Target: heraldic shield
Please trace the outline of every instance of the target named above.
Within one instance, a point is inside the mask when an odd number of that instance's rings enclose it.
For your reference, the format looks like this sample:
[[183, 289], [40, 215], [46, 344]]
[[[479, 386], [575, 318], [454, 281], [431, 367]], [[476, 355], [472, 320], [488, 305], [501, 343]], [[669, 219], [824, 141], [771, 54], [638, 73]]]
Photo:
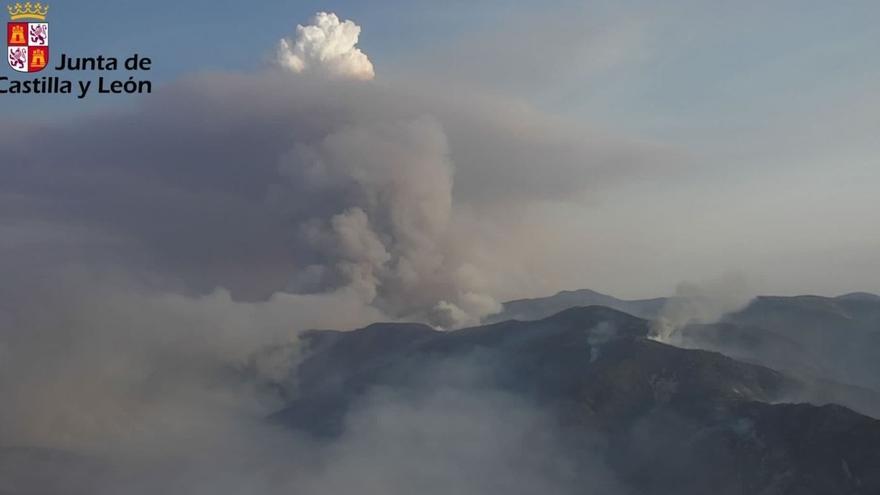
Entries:
[[27, 73], [39, 72], [49, 65], [49, 25], [46, 21], [48, 7], [38, 3], [29, 3], [11, 5], [7, 7], [10, 17], [10, 21], [7, 25], [7, 61], [10, 67], [16, 71]]

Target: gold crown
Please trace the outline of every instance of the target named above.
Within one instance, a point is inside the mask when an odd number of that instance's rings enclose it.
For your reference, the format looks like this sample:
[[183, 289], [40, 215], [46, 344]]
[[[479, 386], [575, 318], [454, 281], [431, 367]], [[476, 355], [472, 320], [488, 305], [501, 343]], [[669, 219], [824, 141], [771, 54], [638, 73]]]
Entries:
[[48, 4], [45, 6], [38, 2], [34, 4], [28, 2], [24, 4], [16, 3], [13, 7], [13, 5], [6, 6], [12, 21], [27, 19], [38, 20], [45, 21], [49, 8]]

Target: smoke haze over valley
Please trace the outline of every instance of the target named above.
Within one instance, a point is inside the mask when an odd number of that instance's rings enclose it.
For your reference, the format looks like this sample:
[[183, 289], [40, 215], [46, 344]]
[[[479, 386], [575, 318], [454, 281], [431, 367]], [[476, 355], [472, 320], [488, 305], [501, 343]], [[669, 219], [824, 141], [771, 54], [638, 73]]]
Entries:
[[[847, 66], [876, 32], [826, 33], [826, 46], [777, 44], [770, 23], [788, 15], [757, 4], [732, 18], [791, 64], [749, 66], [754, 81], [730, 78], [694, 44], [706, 43], [732, 64], [751, 49], [727, 27], [710, 33], [727, 7], [683, 13], [687, 5], [581, 8], [563, 2], [549, 10], [525, 5], [507, 15], [480, 4], [465, 16], [400, 6], [349, 7], [365, 19], [323, 5], [284, 21], [288, 30], [246, 39], [249, 63], [233, 68], [218, 60], [164, 75], [154, 95], [73, 111], [27, 112], [4, 100], [0, 138], [0, 495], [15, 494], [482, 494], [747, 494], [880, 493], [880, 246], [876, 128], [880, 109], [866, 88], [879, 81], [877, 67], [797, 87], [768, 111], [738, 108], [743, 98], [756, 107], [791, 80], [810, 80], [810, 64]], [[229, 33], [212, 43], [236, 61], [241, 20], [224, 20], [219, 4], [213, 22]], [[697, 88], [706, 80], [676, 72], [691, 64], [715, 83], [716, 109]], [[683, 18], [693, 23], [692, 40], [677, 35]], [[147, 27], [132, 25], [131, 43]]]

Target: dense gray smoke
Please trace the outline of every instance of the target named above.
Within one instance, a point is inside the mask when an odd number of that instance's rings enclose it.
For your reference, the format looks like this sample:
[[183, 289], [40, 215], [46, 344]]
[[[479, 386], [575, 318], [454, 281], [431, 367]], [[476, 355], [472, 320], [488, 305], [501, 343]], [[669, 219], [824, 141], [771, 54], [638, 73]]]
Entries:
[[471, 322], [498, 307], [486, 291], [484, 276], [465, 258], [466, 240], [456, 236], [451, 224], [453, 171], [443, 127], [435, 119], [376, 104], [360, 104], [374, 93], [381, 99], [385, 91], [343, 84], [333, 92], [315, 80], [272, 74], [250, 78], [213, 76], [216, 94], [201, 95], [204, 80], [171, 88], [152, 105], [127, 115], [103, 117], [87, 125], [39, 130], [56, 145], [42, 157], [14, 156], [4, 167], [9, 179], [3, 186], [4, 215], [13, 229], [48, 223], [77, 226], [89, 243], [107, 237], [107, 249], [131, 270], [163, 271], [200, 292], [227, 286], [236, 296], [259, 300], [276, 291], [322, 294], [344, 289], [359, 293], [364, 305], [373, 305], [389, 317], [426, 320], [445, 328]]
[[[570, 480], [535, 454], [517, 454], [503, 442], [524, 442], [523, 433], [540, 429], [541, 412], [490, 391], [441, 390], [436, 397], [375, 399], [350, 418], [357, 430], [334, 446], [318, 445], [268, 426], [264, 420], [281, 405], [266, 383], [287, 376], [300, 358], [296, 344], [284, 355], [260, 355], [267, 346], [296, 342], [296, 333], [309, 327], [349, 329], [380, 320], [421, 320], [446, 329], [472, 323], [500, 308], [492, 293], [509, 281], [528, 279], [519, 262], [555, 239], [549, 229], [539, 243], [524, 235], [519, 213], [543, 201], [580, 195], [656, 158], [655, 148], [599, 136], [586, 138], [573, 127], [482, 95], [447, 101], [426, 86], [373, 82], [370, 60], [355, 47], [360, 28], [331, 14], [321, 15], [280, 46], [281, 69], [252, 74], [202, 74], [171, 83], [139, 105], [53, 123], [0, 123], [0, 273], [0, 492], [129, 493], [271, 493], [296, 488], [297, 493], [413, 493], [453, 486], [458, 493], [562, 493]], [[473, 459], [449, 459], [450, 442], [481, 441]], [[435, 464], [436, 473], [406, 479], [398, 464], [415, 462]], [[379, 437], [396, 441], [386, 465], [372, 454]], [[537, 452], [556, 460], [554, 438], [540, 437]], [[453, 473], [473, 471], [473, 462], [485, 469], [484, 479], [458, 480]], [[37, 154], [22, 144], [37, 140], [48, 144]], [[436, 450], [419, 450], [427, 440]]]
[[[387, 318], [422, 320], [444, 327], [464, 326], [499, 308], [492, 293], [515, 280], [528, 280], [524, 261], [561, 235], [544, 226], [538, 239], [525, 233], [524, 210], [557, 194], [576, 196], [627, 171], [607, 165], [624, 161], [632, 168], [647, 163], [640, 146], [608, 141], [577, 140], [571, 131], [532, 118], [530, 124], [515, 124], [493, 103], [485, 101], [456, 106], [427, 94], [360, 81], [329, 81], [296, 74], [269, 73], [253, 75], [210, 74], [173, 84], [139, 107], [58, 124], [25, 126], [0, 134], [0, 143], [8, 152], [1, 166], [0, 221], [17, 271], [69, 263], [122, 271], [169, 289], [200, 295], [225, 287], [235, 300], [263, 300], [278, 292], [329, 294], [341, 289], [360, 296], [363, 303], [384, 312]], [[37, 155], [16, 144], [36, 137], [53, 145]], [[566, 142], [562, 152], [554, 152], [552, 143]]]
[[291, 287], [295, 290], [313, 291], [330, 286], [351, 286], [362, 292], [365, 298], [391, 315], [426, 320], [445, 328], [475, 321], [499, 307], [475, 279], [461, 274], [470, 268], [454, 249], [458, 241], [451, 230], [453, 168], [449, 159], [445, 135], [437, 121], [424, 117], [418, 119], [370, 123], [344, 127], [324, 137], [319, 142], [299, 145], [281, 167], [292, 181], [314, 190], [336, 189], [345, 209], [334, 213], [329, 219], [315, 218], [300, 225], [302, 238], [316, 262], [305, 267]]

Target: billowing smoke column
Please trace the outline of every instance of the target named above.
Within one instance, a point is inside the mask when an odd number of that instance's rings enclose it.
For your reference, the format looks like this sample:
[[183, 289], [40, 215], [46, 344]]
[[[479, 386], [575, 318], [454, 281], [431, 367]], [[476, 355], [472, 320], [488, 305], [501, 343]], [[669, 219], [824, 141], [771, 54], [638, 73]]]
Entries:
[[318, 12], [314, 17], [311, 24], [306, 26], [297, 25], [295, 40], [283, 39], [279, 42], [276, 60], [279, 65], [296, 73], [305, 73], [310, 72], [321, 73], [332, 77], [368, 80], [374, 77], [373, 65], [365, 54], [354, 46], [358, 43], [361, 27], [349, 20], [342, 21], [333, 13]]
[[[282, 293], [276, 300], [309, 304], [317, 300], [370, 317], [345, 320], [353, 326], [381, 319], [420, 320], [445, 328], [470, 324], [499, 307], [490, 294], [532, 279], [521, 261], [539, 248], [569, 235], [568, 229], [548, 228], [540, 213], [529, 219], [526, 212], [545, 201], [576, 198], [600, 184], [613, 183], [669, 154], [631, 141], [610, 139], [482, 93], [449, 97], [418, 81], [372, 83], [372, 63], [357, 47], [359, 26], [322, 12], [280, 45], [277, 61], [281, 69], [256, 72], [199, 74], [166, 84], [144, 104], [63, 122], [40, 124], [0, 122], [0, 146], [6, 151], [0, 163], [0, 268], [14, 270], [15, 278], [4, 271], [3, 282], [16, 292], [16, 277], [33, 281], [35, 269], [51, 279], [62, 265], [116, 272], [156, 289], [192, 296], [228, 291], [231, 302], [260, 302]], [[20, 144], [35, 140], [53, 145], [37, 154]]]
[[[439, 123], [428, 116], [380, 122], [353, 124], [337, 129], [316, 143], [299, 144], [281, 166], [281, 171], [292, 181], [316, 190], [326, 189], [338, 191], [339, 207], [328, 217], [314, 217], [300, 225], [299, 239], [311, 248], [310, 257], [315, 261], [302, 269], [290, 285], [290, 290], [303, 293], [350, 287], [392, 317], [421, 319], [444, 328], [479, 322], [480, 317], [498, 310], [499, 305], [484, 292], [480, 278], [455, 252], [455, 242], [449, 237], [452, 206], [453, 169], [445, 135]], [[281, 39], [278, 53], [279, 64], [295, 73], [313, 74], [318, 77], [361, 80], [374, 78], [373, 66], [366, 55], [355, 47], [361, 28], [350, 21], [340, 21], [336, 15], [320, 12], [314, 18], [311, 25], [298, 27], [295, 41]]]
[[439, 124], [431, 118], [423, 117], [412, 120], [366, 123], [337, 130], [316, 144], [298, 146], [282, 169], [293, 182], [305, 184], [314, 191], [328, 188], [337, 191], [338, 210], [328, 217], [311, 219], [300, 225], [300, 239], [313, 250], [310, 255], [315, 262], [304, 268], [291, 284], [290, 290], [306, 293], [343, 287], [355, 288], [367, 300], [394, 317], [426, 320], [440, 327], [451, 327], [477, 322], [480, 317], [498, 309], [498, 304], [484, 292], [483, 284], [475, 269], [464, 262], [456, 251], [457, 242], [451, 236], [453, 168], [448, 156], [446, 138]]

